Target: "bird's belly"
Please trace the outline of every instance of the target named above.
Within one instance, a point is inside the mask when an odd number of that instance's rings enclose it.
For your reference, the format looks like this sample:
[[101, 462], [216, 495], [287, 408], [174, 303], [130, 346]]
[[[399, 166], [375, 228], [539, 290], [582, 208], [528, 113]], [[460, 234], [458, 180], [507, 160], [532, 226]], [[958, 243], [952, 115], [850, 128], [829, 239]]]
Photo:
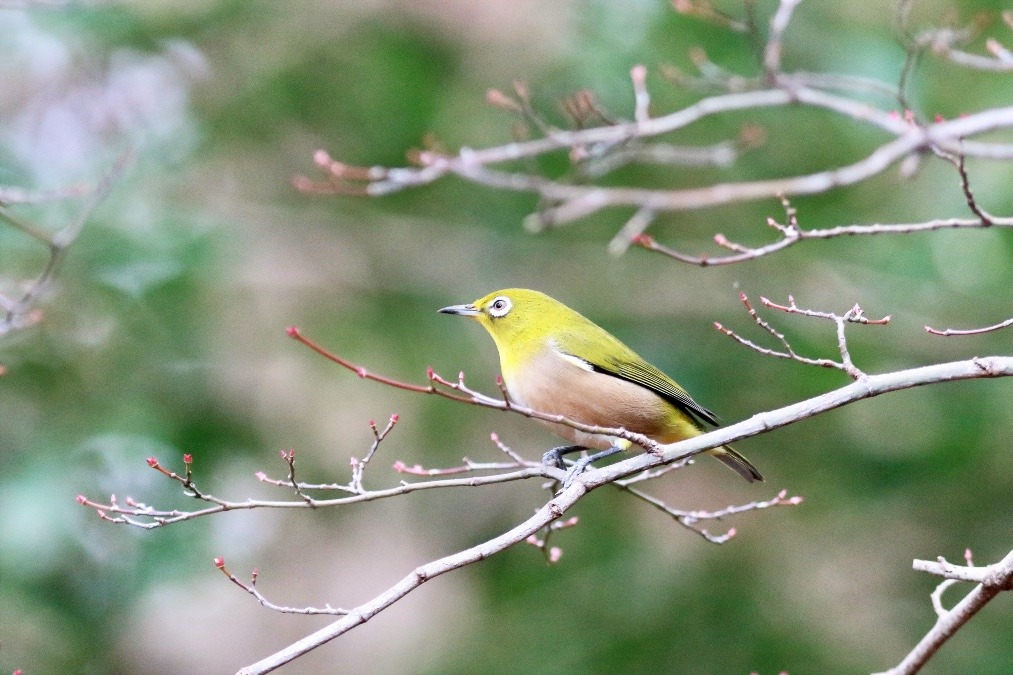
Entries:
[[[582, 424], [612, 428], [621, 428], [642, 434], [662, 442], [671, 442], [696, 435], [700, 432], [687, 416], [649, 389], [617, 377], [565, 363], [536, 363], [532, 366], [541, 366], [535, 376], [509, 378], [507, 382], [508, 393], [514, 401], [537, 411], [562, 416]], [[542, 421], [556, 434], [572, 443], [590, 448], [605, 449], [617, 444], [626, 448], [629, 443], [608, 435], [584, 432], [562, 424]]]

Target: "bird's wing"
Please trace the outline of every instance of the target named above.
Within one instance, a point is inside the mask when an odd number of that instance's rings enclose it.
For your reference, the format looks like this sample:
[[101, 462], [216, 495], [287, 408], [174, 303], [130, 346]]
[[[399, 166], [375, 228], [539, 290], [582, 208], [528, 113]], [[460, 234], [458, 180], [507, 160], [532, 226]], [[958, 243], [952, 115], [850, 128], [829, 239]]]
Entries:
[[[718, 421], [714, 413], [699, 404], [680, 386], [663, 372], [643, 359], [619, 340], [599, 327], [595, 326], [601, 333], [597, 335], [594, 343], [583, 335], [568, 334], [564, 344], [557, 347], [562, 352], [585, 362], [595, 371], [629, 381], [649, 389], [679, 409], [712, 425], [717, 425]], [[599, 344], [604, 339], [611, 343], [611, 356], [600, 355], [603, 350], [594, 348], [592, 344]]]

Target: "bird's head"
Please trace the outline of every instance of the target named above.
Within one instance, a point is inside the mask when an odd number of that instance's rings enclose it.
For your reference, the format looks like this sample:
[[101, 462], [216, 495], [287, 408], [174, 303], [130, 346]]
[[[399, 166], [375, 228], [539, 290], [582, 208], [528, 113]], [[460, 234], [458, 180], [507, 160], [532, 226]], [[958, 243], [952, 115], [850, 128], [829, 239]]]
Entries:
[[445, 307], [438, 312], [473, 317], [491, 334], [500, 350], [546, 339], [574, 313], [561, 303], [538, 291], [514, 288], [496, 291], [468, 304]]

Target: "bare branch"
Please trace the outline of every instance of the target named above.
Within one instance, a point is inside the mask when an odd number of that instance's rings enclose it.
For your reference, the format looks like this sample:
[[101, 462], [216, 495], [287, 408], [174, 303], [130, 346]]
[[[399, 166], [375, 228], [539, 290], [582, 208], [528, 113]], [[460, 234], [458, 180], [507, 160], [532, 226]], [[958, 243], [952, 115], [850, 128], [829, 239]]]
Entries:
[[[960, 628], [994, 597], [1003, 591], [1013, 590], [1013, 550], [999, 562], [985, 567], [974, 567], [969, 560], [966, 567], [952, 565], [942, 558], [937, 561], [914, 560], [913, 566], [915, 570], [928, 572], [946, 578], [932, 594], [932, 601], [938, 617], [936, 623], [916, 646], [898, 665], [878, 675], [910, 675], [918, 672], [949, 638], [953, 636]], [[959, 581], [978, 582], [977, 586], [950, 610], [945, 610], [941, 603], [941, 595], [943, 591]]]
[[[76, 239], [94, 209], [108, 194], [133, 157], [130, 153], [124, 153], [114, 163], [88, 194], [84, 205], [77, 216], [61, 229], [53, 234], [46, 233], [33, 224], [18, 216], [6, 206], [4, 202], [36, 203], [53, 199], [61, 199], [76, 195], [81, 188], [75, 187], [49, 193], [37, 193], [19, 192], [14, 188], [4, 188], [5, 194], [0, 196], [0, 221], [4, 222], [43, 244], [49, 249], [49, 257], [41, 273], [17, 299], [0, 295], [0, 335], [32, 325], [41, 319], [41, 313], [32, 309], [36, 300], [43, 292], [60, 266], [68, 246]], [[10, 201], [1, 197], [14, 197]]]
[[783, 35], [789, 24], [794, 11], [801, 0], [781, 0], [779, 5], [770, 22], [770, 35], [764, 51], [763, 65], [768, 77], [771, 78], [780, 71], [783, 45]]
[[502, 398], [494, 398], [471, 389], [465, 385], [462, 372], [456, 382], [445, 379], [429, 368], [426, 374], [432, 384], [426, 386], [411, 384], [373, 373], [333, 353], [301, 334], [297, 328], [291, 326], [286, 332], [292, 337], [326, 358], [357, 374], [360, 378], [369, 379], [396, 388], [417, 393], [435, 395], [461, 403], [502, 410], [508, 410], [527, 417], [564, 425], [588, 433], [611, 436], [628, 440], [650, 452], [658, 452], [659, 444], [646, 436], [620, 428], [603, 427], [583, 424], [560, 415], [552, 415], [528, 408], [512, 402], [506, 397], [501, 380], [499, 384]]
[[[714, 239], [716, 244], [735, 253], [722, 256], [696, 256], [684, 253], [659, 243], [652, 237], [642, 233], [631, 236], [630, 243], [686, 263], [703, 267], [735, 264], [759, 258], [785, 249], [802, 241], [852, 236], [896, 234], [909, 234], [947, 229], [976, 229], [986, 227], [1013, 228], [1013, 217], [1000, 217], [985, 213], [978, 208], [970, 189], [961, 159], [953, 159], [961, 172], [963, 188], [968, 199], [968, 204], [980, 217], [972, 219], [948, 218], [908, 224], [847, 225], [824, 229], [805, 230], [799, 227], [795, 210], [783, 195], [781, 199], [788, 217], [785, 225], [769, 217], [766, 224], [781, 235], [780, 239], [764, 246], [751, 247], [729, 240], [723, 233], [715, 234]], [[612, 242], [622, 241], [621, 237], [632, 227], [628, 224]]]
[[663, 501], [636, 488], [629, 486], [633, 479], [616, 481], [612, 484], [630, 493], [672, 517], [680, 525], [698, 534], [711, 543], [722, 544], [733, 538], [736, 534], [736, 528], [731, 528], [721, 535], [712, 534], [706, 528], [698, 527], [699, 522], [705, 520], [720, 520], [731, 515], [778, 506], [794, 506], [802, 503], [803, 498], [799, 496], [787, 498], [787, 491], [783, 490], [773, 498], [763, 501], [756, 501], [740, 505], [733, 505], [717, 511], [689, 511], [676, 509], [668, 505]]
[[649, 109], [650, 103], [650, 96], [646, 84], [647, 70], [645, 66], [637, 64], [632, 68], [630, 74], [634, 92], [635, 105], [634, 112], [634, 120], [639, 124], [647, 123], [650, 119]]
[[233, 583], [257, 599], [258, 603], [266, 608], [282, 613], [309, 615], [348, 615], [348, 610], [332, 607], [326, 604], [324, 608], [307, 607], [300, 608], [278, 605], [268, 600], [259, 590], [256, 586], [260, 571], [254, 569], [251, 574], [251, 580], [249, 584], [242, 582], [227, 569], [223, 558], [217, 557], [214, 561], [216, 567]]
[[300, 500], [255, 500], [231, 501], [198, 491], [189, 476], [181, 476], [164, 468], [153, 458], [149, 458], [148, 465], [183, 485], [186, 495], [211, 504], [211, 506], [191, 511], [158, 509], [128, 497], [125, 506], [120, 505], [115, 495], [111, 495], [107, 503], [97, 502], [83, 495], [77, 495], [78, 504], [94, 509], [103, 520], [145, 529], [151, 529], [230, 511], [262, 509], [321, 508], [353, 504], [389, 498], [424, 490], [488, 485], [540, 477], [561, 480], [564, 474], [560, 469], [533, 464], [519, 470], [487, 476], [476, 476], [411, 483], [403, 482], [396, 487], [370, 491], [332, 499], [316, 499], [304, 493], [311, 489], [341, 489], [347, 491], [347, 486], [332, 485], [310, 485], [287, 480], [282, 481], [270, 479], [261, 473], [256, 476], [263, 482], [285, 487], [294, 487], [300, 495]]
[[717, 329], [745, 346], [765, 355], [794, 360], [809, 365], [839, 369], [846, 373], [855, 380], [865, 379], [867, 375], [855, 366], [851, 358], [846, 340], [845, 327], [846, 323], [857, 323], [871, 325], [885, 325], [891, 320], [890, 315], [880, 319], [868, 319], [860, 306], [856, 304], [843, 315], [801, 308], [797, 306], [793, 297], [789, 295], [789, 305], [781, 305], [761, 297], [761, 301], [765, 306], [788, 313], [831, 320], [837, 327], [838, 346], [841, 356], [841, 361], [804, 357], [796, 353], [783, 334], [774, 329], [766, 320], [759, 316], [744, 293], [740, 293], [740, 298], [754, 322], [781, 342], [785, 351], [774, 350], [762, 347], [718, 323], [714, 324]]
[[749, 419], [696, 437], [663, 447], [664, 453], [661, 457], [646, 453], [600, 468], [593, 468], [577, 476], [570, 486], [560, 492], [526, 521], [493, 539], [418, 567], [380, 595], [350, 610], [348, 615], [270, 656], [241, 670], [245, 674], [266, 673], [291, 661], [360, 625], [434, 577], [484, 559], [534, 535], [564, 514], [588, 491], [649, 469], [686, 458], [712, 448], [766, 432], [856, 401], [890, 392], [933, 383], [990, 377], [1013, 377], [1013, 357], [995, 356], [929, 366], [879, 375], [872, 375], [831, 392], [769, 412], [756, 415]]
[[[919, 126], [863, 103], [804, 86], [789, 76], [776, 78], [775, 87], [709, 97], [670, 115], [573, 131], [553, 130], [543, 138], [480, 150], [465, 148], [455, 155], [422, 151], [417, 158], [423, 167], [395, 169], [352, 167], [333, 161], [323, 150], [317, 153], [317, 162], [329, 176], [319, 183], [304, 177], [295, 178], [296, 187], [307, 192], [380, 195], [431, 182], [450, 174], [494, 188], [535, 193], [555, 204], [528, 220], [529, 227], [537, 228], [566, 223], [608, 207], [633, 206], [657, 212], [686, 210], [782, 195], [813, 194], [866, 180], [913, 153], [935, 148], [954, 153], [961, 153], [961, 139], [997, 129], [1013, 127], [1013, 108], [996, 108], [957, 119]], [[603, 155], [632, 140], [653, 138], [679, 129], [706, 117], [738, 110], [800, 104], [829, 110], [880, 128], [896, 137], [856, 163], [812, 174], [678, 190], [661, 190], [562, 183], [531, 173], [505, 172], [491, 166], [566, 148], [586, 147], [591, 156]], [[965, 142], [962, 149], [965, 156], [1007, 156], [1011, 148]]]
[[976, 335], [996, 331], [1013, 325], [1013, 316], [999, 323], [981, 328], [967, 329], [949, 329], [941, 330], [933, 328], [929, 326], [925, 326], [925, 330], [931, 334], [942, 336], [953, 336]]

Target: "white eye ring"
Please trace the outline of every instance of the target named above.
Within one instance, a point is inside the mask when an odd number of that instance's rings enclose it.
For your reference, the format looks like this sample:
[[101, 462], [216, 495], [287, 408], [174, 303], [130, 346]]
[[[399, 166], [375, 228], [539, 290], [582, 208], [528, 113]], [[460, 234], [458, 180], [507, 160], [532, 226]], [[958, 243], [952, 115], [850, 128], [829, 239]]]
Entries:
[[497, 318], [503, 317], [511, 310], [512, 306], [510, 299], [504, 296], [498, 296], [488, 305], [488, 312], [492, 317]]

